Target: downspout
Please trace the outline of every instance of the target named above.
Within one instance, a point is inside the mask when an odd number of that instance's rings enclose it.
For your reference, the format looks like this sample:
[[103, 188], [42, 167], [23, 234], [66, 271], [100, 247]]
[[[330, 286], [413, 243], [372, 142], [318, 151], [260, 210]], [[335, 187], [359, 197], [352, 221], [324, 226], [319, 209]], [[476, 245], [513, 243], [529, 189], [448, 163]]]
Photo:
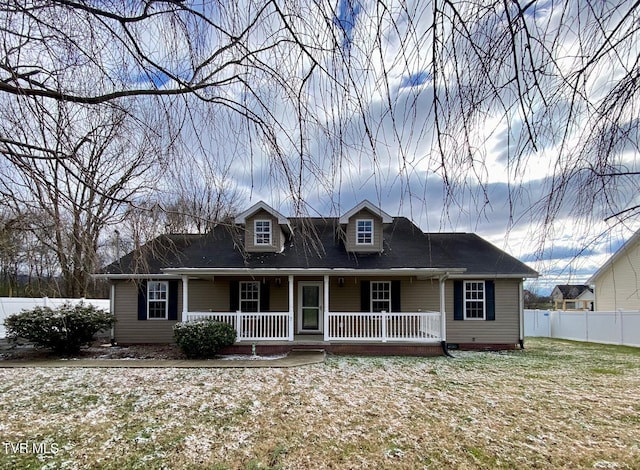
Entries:
[[444, 355], [448, 357], [454, 357], [448, 350], [446, 339], [446, 313], [445, 290], [445, 282], [449, 275], [447, 273], [439, 278], [440, 298], [441, 325], [441, 347]]
[[524, 282], [522, 279], [519, 284], [519, 344], [521, 349], [524, 349], [524, 305], [523, 286]]

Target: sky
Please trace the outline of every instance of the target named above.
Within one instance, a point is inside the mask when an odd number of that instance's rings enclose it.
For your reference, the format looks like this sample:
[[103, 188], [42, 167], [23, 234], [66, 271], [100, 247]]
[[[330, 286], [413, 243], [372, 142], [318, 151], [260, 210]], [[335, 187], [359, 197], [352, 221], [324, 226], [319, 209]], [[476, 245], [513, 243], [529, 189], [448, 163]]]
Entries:
[[[387, 115], [375, 90], [370, 95], [369, 108], [364, 112], [376, 126], [376, 140], [384, 144], [376, 147], [376, 162], [354, 150], [336, 178], [332, 160], [322, 158], [330, 147], [324, 147], [322, 142], [313, 142], [309, 151], [324, 175], [333, 174], [329, 191], [317, 178], [317, 168], [303, 168], [302, 190], [310, 215], [335, 215], [348, 210], [366, 198], [389, 214], [407, 216], [425, 231], [451, 231], [474, 232], [528, 264], [541, 274], [540, 279], [527, 282], [527, 287], [542, 294], [549, 294], [555, 284], [583, 284], [640, 226], [635, 218], [620, 224], [604, 220], [614, 209], [596, 206], [589, 221], [571, 212], [580, 201], [570, 199], [579, 197], [569, 191], [553, 224], [545, 226], [540, 219], [544, 214], [539, 207], [553, 185], [555, 161], [561, 150], [557, 142], [546, 141], [537, 152], [529, 153], [520, 178], [514, 178], [507, 167], [509, 146], [517, 145], [519, 134], [524, 131], [524, 121], [515, 114], [507, 121], [498, 115], [488, 119], [475, 130], [483, 144], [481, 164], [466, 170], [482, 172], [471, 179], [462, 170], [453, 201], [445, 202], [445, 190], [440, 173], [434, 172], [429, 138], [414, 138], [434, 123], [428, 109], [433, 98], [431, 74], [424, 61], [429, 52], [417, 51], [407, 61], [411, 63], [396, 71], [387, 62], [389, 95], [396, 116]], [[256, 158], [250, 173], [239, 167], [232, 176], [248, 197], [248, 204], [262, 199], [284, 214], [291, 213], [289, 197], [274, 174], [271, 160]], [[344, 28], [344, 49], [368, 30], [364, 3], [340, 0], [334, 20]], [[539, 2], [538, 9], [530, 13], [536, 20], [553, 22], [554, 13], [549, 2]], [[622, 187], [618, 192], [619, 200], [613, 202], [614, 207], [629, 207], [639, 202], [636, 194], [628, 193]], [[346, 120], [346, 135], [361, 137], [364, 133], [361, 122]], [[628, 168], [638, 169], [638, 155], [633, 150], [625, 156]], [[390, 35], [385, 51], [394, 59], [394, 38]], [[577, 145], [581, 135], [575, 133], [563, 145]], [[407, 169], [397, 157], [405, 151], [410, 161]], [[532, 102], [530, 114], [535, 116], [542, 104]], [[365, 89], [370, 84], [366, 76], [361, 80]], [[597, 95], [599, 87], [593, 84], [590, 89]], [[353, 141], [351, 149], [359, 148], [358, 143]], [[400, 117], [402, 125], [391, 121]], [[416, 44], [417, 49], [429, 46]]]
[[[88, 57], [132, 87], [172, 88], [175, 78], [195, 85], [203, 76], [221, 85], [199, 91], [202, 101], [188, 96], [159, 111], [180, 117], [170, 124], [182, 129], [182, 158], [215, 175], [203, 181], [220, 181], [240, 194], [240, 211], [262, 200], [285, 215], [338, 216], [366, 199], [393, 215], [406, 216], [427, 232], [474, 232], [540, 271], [541, 278], [526, 285], [544, 295], [556, 284], [582, 283], [640, 227], [639, 218], [615, 219], [610, 215], [640, 204], [637, 179], [608, 178], [599, 194], [580, 193], [580, 186], [589, 182], [590, 171], [640, 171], [637, 99], [602, 107], [606, 97], [624, 95], [624, 84], [635, 90], [634, 73], [640, 48], [633, 24], [637, 19], [628, 1], [589, 2], [590, 9], [580, 8], [579, 2], [527, 1], [525, 10], [517, 10], [517, 2], [477, 2], [459, 2], [437, 3], [444, 13], [434, 18], [433, 3], [420, 0], [339, 0], [308, 2], [268, 2], [241, 0], [237, 2], [185, 2], [196, 14], [166, 18], [160, 14], [130, 25], [129, 35], [148, 60], [139, 60], [133, 47], [111, 48], [108, 41], [87, 45]], [[601, 147], [616, 158], [579, 150], [602, 137], [610, 127], [620, 139], [611, 147]], [[554, 87], [553, 77], [561, 74], [570, 83], [576, 70], [584, 69], [571, 89]], [[599, 17], [601, 30], [578, 38], [579, 29], [594, 22]], [[508, 26], [523, 23], [540, 41], [527, 42], [523, 32]], [[512, 35], [519, 39], [516, 55], [501, 38]], [[81, 63], [81, 52], [60, 48], [61, 54]], [[123, 25], [105, 20], [106, 38]], [[567, 192], [563, 194], [563, 169], [573, 173]], [[139, 4], [114, 2], [111, 7], [136, 10]], [[451, 40], [452, 30], [467, 32], [472, 38]], [[181, 116], [176, 103], [191, 104]], [[225, 27], [212, 27], [205, 17]], [[539, 66], [536, 77], [526, 71]], [[159, 2], [153, 8], [173, 9]], [[466, 18], [464, 25], [458, 22], [458, 14]], [[280, 13], [290, 21], [285, 28]], [[250, 121], [240, 114], [251, 113]]]
[[[448, 150], [450, 187], [445, 187], [434, 141], [434, 79], [430, 63], [432, 52], [427, 32], [432, 22], [431, 8], [420, 2], [404, 2], [404, 10], [391, 1], [387, 17], [376, 9], [375, 2], [339, 0], [333, 4], [331, 27], [314, 29], [321, 21], [317, 11], [303, 13], [301, 30], [316, 32], [320, 46], [328, 29], [336, 25], [341, 32], [339, 43], [348, 66], [335, 65], [335, 55], [317, 53], [318, 65], [335, 74], [335, 82], [351, 84], [348, 93], [340, 94], [336, 83], [316, 73], [304, 55], [279, 56], [278, 70], [293, 81], [307, 74], [311, 77], [293, 102], [281, 89], [268, 86], [268, 75], [255, 75], [258, 91], [231, 87], [228, 96], [241, 96], [265, 122], [273, 122], [276, 150], [246, 131], [246, 122], [232, 114], [220, 114], [219, 131], [206, 146], [208, 158], [225, 161], [235, 158], [224, 174], [240, 194], [246, 208], [261, 199], [285, 215], [295, 215], [300, 210], [311, 216], [337, 216], [367, 199], [392, 215], [407, 216], [425, 231], [474, 232], [536, 269], [542, 276], [526, 283], [528, 288], [547, 295], [556, 284], [583, 284], [640, 226], [634, 217], [621, 223], [606, 218], [614, 212], [640, 203], [632, 187], [618, 186], [604, 205], [597, 200], [590, 215], [579, 214], [583, 196], [574, 189], [567, 192], [552, 223], [545, 223], [544, 200], [558, 186], [558, 165], [569, 147], [578, 147], [585, 139], [584, 131], [598, 124], [589, 121], [585, 108], [556, 99], [554, 107], [546, 107], [546, 96], [530, 94], [527, 109], [520, 109], [506, 91], [499, 96], [503, 106], [488, 110], [466, 137], [475, 154], [467, 160], [460, 127], [451, 126], [459, 134], [441, 135]], [[582, 21], [583, 11], [560, 10], [555, 2], [538, 2], [526, 12], [530, 28], [543, 28], [560, 35], [556, 66], [568, 72], [576, 65], [569, 58], [581, 54], [570, 29]], [[613, 82], [635, 54], [626, 52], [585, 78], [584, 93], [591, 102], [598, 102], [608, 76]], [[520, 153], [527, 126], [541, 121], [554, 128], [536, 141], [536, 148], [525, 150], [519, 167], [514, 167], [514, 155]], [[455, 98], [467, 98], [459, 86], [486, 92], [481, 82], [454, 81], [455, 70], [446, 67], [439, 71], [443, 75], [445, 91]], [[637, 135], [631, 135], [632, 144], [616, 162], [638, 171]], [[468, 26], [477, 37], [487, 28], [501, 28], [501, 18], [479, 15], [478, 23]], [[273, 31], [266, 27], [251, 34], [249, 43], [265, 44]], [[624, 17], [622, 8], [604, 15], [612, 24]], [[394, 18], [394, 26], [375, 36], [376, 27]], [[558, 34], [561, 13], [562, 21], [575, 22]], [[161, 75], [150, 74], [156, 86], [165, 84]], [[565, 119], [574, 121], [572, 127], [563, 127]], [[258, 106], [258, 98], [268, 104], [267, 109]], [[564, 128], [572, 131], [560, 140]], [[498, 53], [489, 60], [504, 60]], [[296, 99], [305, 106], [296, 110]], [[265, 63], [275, 58], [265, 54]]]
[[[303, 98], [310, 107], [324, 108], [324, 130], [335, 130], [339, 119], [340, 141], [337, 145], [333, 134], [307, 131], [301, 165], [294, 144], [280, 158], [289, 159], [286, 168], [295, 172], [293, 180], [301, 192], [305, 212], [312, 216], [337, 216], [366, 199], [379, 206], [389, 214], [407, 216], [425, 231], [474, 232], [536, 269], [542, 277], [527, 282], [527, 287], [541, 294], [549, 294], [555, 284], [583, 284], [640, 226], [636, 217], [619, 222], [606, 218], [614, 212], [640, 203], [638, 195], [621, 184], [605, 206], [596, 203], [589, 218], [576, 213], [582, 203], [577, 192], [568, 191], [552, 224], [545, 224], [542, 203], [557, 182], [557, 160], [567, 146], [578, 146], [584, 137], [580, 131], [591, 124], [579, 114], [572, 115], [578, 130], [561, 142], [547, 137], [539, 140], [537, 149], [528, 152], [520, 169], [511, 168], [513, 155], [518, 149], [527, 123], [519, 109], [498, 110], [477, 124], [472, 133], [478, 161], [468, 165], [461, 157], [458, 170], [453, 164], [453, 195], [446, 192], [433, 150], [433, 77], [428, 65], [429, 43], [403, 44], [405, 63], [397, 67], [401, 40], [408, 40], [401, 13], [396, 18], [399, 30], [382, 38], [382, 56], [379, 61], [364, 57], [373, 50], [366, 38], [372, 35], [371, 4], [341, 0], [336, 4], [334, 23], [343, 29], [342, 46], [354, 64], [366, 64], [368, 68], [353, 67], [354, 83], [367, 97], [365, 109], [353, 108], [340, 97], [325, 95], [326, 83], [319, 80], [307, 87]], [[231, 167], [229, 175], [248, 207], [261, 199], [285, 215], [294, 215], [296, 208], [279, 160], [263, 147], [256, 145], [251, 148], [251, 158]], [[557, 120], [560, 133], [569, 105], [544, 110], [544, 99], [533, 97], [526, 112], [529, 120], [548, 112], [558, 114], [547, 122]], [[530, 21], [536, 24], [554, 24], [557, 20], [552, 2], [537, 2], [537, 7], [528, 11]], [[284, 102], [269, 110], [284, 129], [295, 129], [298, 117]], [[431, 21], [428, 8], [422, 9], [409, 2], [407, 9], [413, 12], [417, 30]], [[637, 153], [633, 145], [619, 160], [632, 170], [640, 169]], [[602, 88], [598, 78], [589, 77], [584, 89], [595, 99]], [[561, 52], [572, 52], [571, 38], [563, 38]], [[310, 64], [293, 60], [288, 66], [304, 68]], [[387, 71], [384, 86], [379, 84], [379, 70]], [[561, 67], [571, 68], [569, 61], [558, 59]], [[366, 142], [368, 136], [375, 144], [373, 153]], [[616, 64], [612, 62], [610, 76], [616, 77]], [[609, 21], [617, 21], [616, 13], [611, 13]], [[370, 127], [365, 129], [361, 115]], [[447, 144], [460, 145], [452, 139]]]

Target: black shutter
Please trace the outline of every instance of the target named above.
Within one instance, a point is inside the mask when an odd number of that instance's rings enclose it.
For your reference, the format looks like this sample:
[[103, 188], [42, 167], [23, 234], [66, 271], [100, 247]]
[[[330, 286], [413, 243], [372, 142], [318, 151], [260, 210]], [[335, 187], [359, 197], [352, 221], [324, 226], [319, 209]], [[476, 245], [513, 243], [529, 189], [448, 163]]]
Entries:
[[178, 289], [179, 281], [175, 280], [168, 281], [168, 320], [177, 320], [178, 304]]
[[361, 312], [369, 312], [371, 307], [370, 302], [370, 281], [361, 281]]
[[240, 309], [239, 300], [239, 281], [230, 281], [229, 284], [230, 301], [229, 302], [230, 308], [229, 308], [231, 312], [235, 312]]
[[485, 283], [486, 305], [486, 320], [491, 321], [495, 321], [495, 285], [493, 280], [486, 280]]
[[147, 320], [147, 280], [143, 280], [138, 283], [138, 320]]
[[391, 283], [391, 311], [395, 313], [401, 312], [401, 280], [392, 280]]
[[464, 320], [463, 298], [464, 294], [463, 289], [463, 281], [457, 279], [454, 283], [454, 320]]
[[270, 292], [270, 286], [269, 281], [263, 281], [260, 286], [260, 300], [259, 311], [264, 312], [269, 312]]

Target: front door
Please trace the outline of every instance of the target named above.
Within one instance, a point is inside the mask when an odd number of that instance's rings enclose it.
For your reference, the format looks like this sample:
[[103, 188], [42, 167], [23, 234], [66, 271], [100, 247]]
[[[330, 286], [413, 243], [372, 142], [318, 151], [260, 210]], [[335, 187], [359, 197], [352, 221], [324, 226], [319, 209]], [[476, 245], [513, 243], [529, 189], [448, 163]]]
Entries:
[[320, 281], [300, 281], [298, 285], [298, 333], [322, 333], [323, 311], [322, 299], [323, 297], [323, 283]]

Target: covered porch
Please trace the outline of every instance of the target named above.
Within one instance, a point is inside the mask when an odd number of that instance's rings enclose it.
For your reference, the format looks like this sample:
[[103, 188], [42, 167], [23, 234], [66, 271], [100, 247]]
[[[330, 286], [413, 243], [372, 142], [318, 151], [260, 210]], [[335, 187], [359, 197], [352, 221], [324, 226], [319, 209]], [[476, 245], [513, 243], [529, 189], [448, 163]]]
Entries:
[[[248, 272], [185, 272], [181, 270], [170, 274], [180, 274], [182, 281], [182, 309], [181, 318], [184, 322], [212, 319], [233, 325], [237, 334], [237, 344], [277, 344], [281, 343], [313, 345], [346, 344], [411, 344], [436, 345], [446, 340], [445, 283], [449, 273], [420, 270], [420, 272], [393, 272], [389, 270], [371, 272], [291, 273], [252, 270]], [[201, 308], [207, 296], [228, 297], [227, 308], [220, 308], [220, 302], [210, 309]], [[219, 283], [214, 292], [202, 293], [202, 281]]]
[[324, 325], [320, 334], [294, 334], [295, 328], [294, 314], [290, 312], [239, 312], [187, 312], [183, 314], [185, 321], [193, 321], [209, 319], [231, 324], [235, 328], [238, 342], [273, 341], [295, 341], [302, 342], [323, 340], [323, 342], [342, 341], [370, 341], [379, 342], [398, 341], [439, 343], [442, 339], [441, 322], [441, 312], [401, 312], [397, 313], [379, 312], [324, 312]]

